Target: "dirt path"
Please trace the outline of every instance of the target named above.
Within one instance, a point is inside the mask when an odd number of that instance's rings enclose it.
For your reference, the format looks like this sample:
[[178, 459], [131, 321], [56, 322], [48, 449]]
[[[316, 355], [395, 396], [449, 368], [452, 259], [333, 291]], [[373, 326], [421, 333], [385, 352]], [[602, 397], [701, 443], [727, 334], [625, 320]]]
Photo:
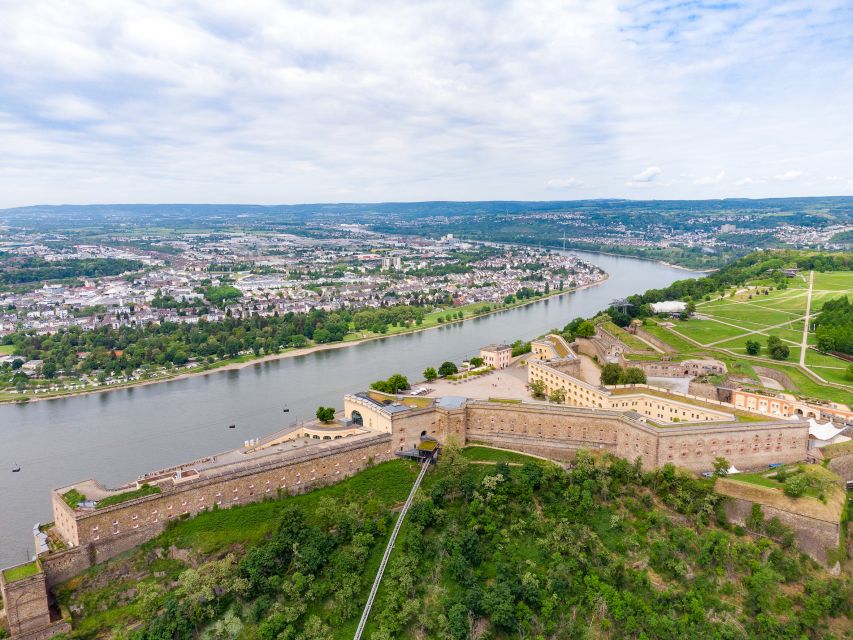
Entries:
[[805, 368], [806, 366], [805, 360], [807, 346], [809, 321], [810, 317], [810, 311], [812, 300], [814, 277], [814, 271], [810, 271], [809, 282], [804, 320], [804, 324], [800, 355], [800, 366]]

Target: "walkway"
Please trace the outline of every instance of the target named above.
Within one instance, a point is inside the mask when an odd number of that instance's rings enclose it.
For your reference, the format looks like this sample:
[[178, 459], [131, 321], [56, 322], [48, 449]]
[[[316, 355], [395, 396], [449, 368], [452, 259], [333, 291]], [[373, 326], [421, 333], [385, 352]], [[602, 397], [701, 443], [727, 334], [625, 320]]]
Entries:
[[805, 310], [804, 324], [800, 354], [800, 366], [806, 368], [805, 359], [808, 346], [807, 342], [808, 338], [808, 331], [810, 316], [810, 309], [812, 300], [814, 277], [814, 271], [810, 271], [809, 284], [807, 296], [806, 311]]
[[366, 604], [354, 636], [354, 640], [360, 640], [362, 636], [369, 614], [380, 584], [387, 564], [393, 551], [395, 541], [408, 510], [431, 463], [431, 460], [427, 460], [423, 465], [421, 470], [400, 513], [393, 530], [375, 578]]

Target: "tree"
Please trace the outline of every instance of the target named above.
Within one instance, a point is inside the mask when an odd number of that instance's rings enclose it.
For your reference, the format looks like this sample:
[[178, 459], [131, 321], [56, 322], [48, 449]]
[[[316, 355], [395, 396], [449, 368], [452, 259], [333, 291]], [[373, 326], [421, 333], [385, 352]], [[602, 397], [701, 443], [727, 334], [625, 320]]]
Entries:
[[638, 367], [628, 367], [622, 375], [620, 380], [622, 384], [645, 384], [647, 380], [644, 371]]
[[319, 406], [316, 412], [316, 418], [324, 423], [328, 423], [334, 420], [335, 410], [331, 407], [327, 407]]
[[590, 320], [585, 320], [581, 322], [575, 331], [575, 334], [579, 337], [590, 338], [594, 336], [596, 331], [595, 326]]
[[529, 384], [530, 391], [534, 397], [539, 398], [544, 397], [545, 393], [545, 385], [543, 381], [539, 380], [535, 380]]
[[730, 467], [730, 462], [726, 458], [718, 456], [714, 460], [713, 464], [714, 474], [719, 477], [725, 477], [727, 474]]
[[483, 365], [484, 361], [482, 357], [477, 356], [470, 358], [470, 364], [474, 367], [479, 367]]
[[852, 363], [847, 367], [846, 374], [846, 378], [849, 380], [853, 380], [853, 363]]
[[397, 373], [389, 377], [387, 384], [390, 389], [392, 389], [391, 393], [397, 393], [397, 391], [407, 389], [410, 387], [407, 377], [401, 374]]
[[803, 495], [810, 485], [808, 477], [803, 473], [798, 473], [789, 477], [785, 480], [783, 490], [785, 494], [790, 497], [799, 497]]
[[746, 340], [746, 350], [747, 354], [754, 356], [758, 355], [761, 349], [761, 345], [759, 341], [755, 340]]
[[439, 376], [444, 377], [458, 373], [458, 369], [454, 362], [448, 361], [444, 361], [440, 366], [438, 370]]
[[436, 369], [432, 367], [427, 367], [423, 372], [424, 379], [429, 382], [434, 381], [438, 376]]
[[622, 369], [617, 363], [609, 363], [604, 365], [601, 372], [601, 384], [606, 385], [612, 385], [619, 384], [622, 377]]
[[548, 396], [549, 401], [552, 402], [561, 404], [565, 402], [566, 397], [566, 393], [565, 389], [559, 388], [553, 390]]
[[790, 351], [788, 347], [782, 343], [781, 339], [777, 336], [770, 336], [767, 341], [768, 352], [773, 359], [780, 360], [785, 360], [788, 358]]

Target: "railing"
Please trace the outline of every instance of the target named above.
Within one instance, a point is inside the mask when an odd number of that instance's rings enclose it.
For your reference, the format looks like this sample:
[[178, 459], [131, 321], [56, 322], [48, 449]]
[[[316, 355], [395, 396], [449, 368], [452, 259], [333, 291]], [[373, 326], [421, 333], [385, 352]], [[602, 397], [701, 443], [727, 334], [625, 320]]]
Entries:
[[361, 638], [386, 567], [388, 561], [394, 548], [395, 541], [407, 512], [420, 485], [423, 478], [431, 463], [431, 458], [425, 461], [396, 522], [375, 578], [359, 623], [354, 636], [354, 640], [360, 640]]

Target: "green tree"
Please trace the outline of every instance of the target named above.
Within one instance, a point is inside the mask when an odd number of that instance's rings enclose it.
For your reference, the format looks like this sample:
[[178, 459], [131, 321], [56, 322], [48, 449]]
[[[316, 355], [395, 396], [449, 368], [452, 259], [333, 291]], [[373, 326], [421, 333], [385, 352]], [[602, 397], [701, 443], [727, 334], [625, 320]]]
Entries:
[[550, 392], [548, 396], [549, 401], [555, 403], [561, 404], [565, 402], [566, 397], [566, 393], [565, 389], [557, 388]]
[[474, 367], [479, 367], [483, 365], [484, 361], [482, 357], [477, 356], [470, 358], [470, 364]]
[[590, 338], [594, 336], [596, 331], [595, 326], [590, 320], [585, 320], [581, 322], [575, 331], [575, 335], [579, 337]]
[[809, 487], [809, 480], [805, 473], [797, 473], [786, 478], [783, 488], [785, 495], [792, 497], [801, 497]]
[[759, 341], [755, 340], [746, 340], [746, 350], [747, 354], [754, 356], [758, 355], [761, 349], [761, 345]]
[[450, 361], [444, 361], [440, 366], [438, 370], [439, 376], [444, 377], [455, 374], [459, 371], [456, 364]]
[[539, 380], [535, 380], [528, 385], [533, 396], [537, 398], [541, 398], [545, 396], [545, 385], [543, 381]]
[[645, 384], [647, 380], [644, 371], [638, 367], [628, 367], [623, 373], [620, 378], [620, 382], [623, 384]]
[[388, 378], [387, 383], [388, 387], [392, 390], [391, 393], [397, 393], [398, 391], [408, 389], [410, 385], [406, 376], [396, 373]]
[[334, 408], [328, 407], [319, 406], [316, 412], [316, 418], [320, 421], [324, 423], [328, 423], [334, 420], [335, 412]]
[[786, 360], [789, 356], [790, 351], [788, 346], [784, 344], [778, 336], [770, 336], [767, 341], [768, 352], [773, 359], [780, 360]]
[[427, 367], [423, 372], [424, 379], [429, 382], [434, 381], [438, 377], [438, 373], [434, 367]]
[[726, 476], [730, 467], [730, 462], [726, 458], [718, 456], [714, 460], [713, 464], [714, 474], [719, 477], [723, 477]]
[[623, 373], [622, 369], [617, 363], [606, 363], [602, 369], [600, 379], [602, 385], [614, 385], [619, 384]]

